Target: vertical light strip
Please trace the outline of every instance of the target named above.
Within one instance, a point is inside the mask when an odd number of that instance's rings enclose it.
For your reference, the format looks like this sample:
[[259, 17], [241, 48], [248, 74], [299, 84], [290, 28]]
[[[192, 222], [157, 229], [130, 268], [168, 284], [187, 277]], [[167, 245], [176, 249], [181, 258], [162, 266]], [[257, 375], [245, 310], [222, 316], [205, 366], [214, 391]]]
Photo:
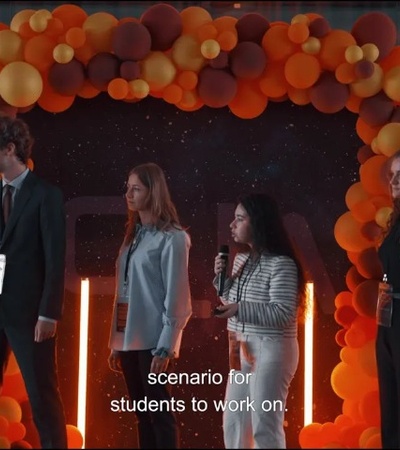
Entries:
[[306, 282], [306, 301], [304, 345], [304, 426], [308, 425], [313, 422], [313, 343], [314, 321], [314, 282]]
[[89, 278], [81, 279], [81, 291], [80, 314], [80, 327], [79, 356], [78, 390], [78, 399], [77, 406], [78, 404], [77, 417], [77, 427], [81, 433], [83, 438], [83, 443], [82, 448], [85, 448], [86, 413], [86, 401], [87, 379], [87, 366], [88, 344], [89, 305]]

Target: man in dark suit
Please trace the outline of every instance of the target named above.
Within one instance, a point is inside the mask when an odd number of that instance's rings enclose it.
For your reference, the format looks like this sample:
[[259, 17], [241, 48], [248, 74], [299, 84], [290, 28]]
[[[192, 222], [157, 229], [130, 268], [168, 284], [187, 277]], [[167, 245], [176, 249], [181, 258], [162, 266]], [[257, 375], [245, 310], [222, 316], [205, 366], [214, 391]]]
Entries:
[[[0, 367], [5, 369], [10, 351], [13, 351], [25, 383], [33, 415], [33, 419], [39, 434], [42, 448], [67, 448], [66, 424], [63, 405], [59, 390], [56, 355], [56, 339], [57, 321], [61, 318], [63, 306], [66, 239], [64, 202], [60, 189], [47, 183], [34, 174], [27, 166], [33, 142], [28, 126], [21, 119], [0, 115], [0, 190], [3, 206], [0, 210], [1, 220], [0, 241], [0, 254], [5, 255], [6, 262], [3, 283], [0, 296]], [[7, 190], [11, 190], [11, 205], [7, 204]]]

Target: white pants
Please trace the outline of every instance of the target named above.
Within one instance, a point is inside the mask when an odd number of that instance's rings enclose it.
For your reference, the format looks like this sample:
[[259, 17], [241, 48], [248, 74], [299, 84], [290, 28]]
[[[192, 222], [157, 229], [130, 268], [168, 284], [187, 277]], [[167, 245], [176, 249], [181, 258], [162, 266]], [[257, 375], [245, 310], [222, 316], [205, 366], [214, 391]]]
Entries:
[[290, 384], [297, 369], [299, 357], [299, 346], [296, 338], [273, 337], [242, 336], [240, 353], [241, 365], [241, 371], [231, 370], [227, 382], [225, 397], [227, 406], [223, 414], [223, 428], [225, 449], [236, 449], [255, 448], [259, 449], [280, 448], [286, 448], [286, 441], [283, 427], [286, 401]]

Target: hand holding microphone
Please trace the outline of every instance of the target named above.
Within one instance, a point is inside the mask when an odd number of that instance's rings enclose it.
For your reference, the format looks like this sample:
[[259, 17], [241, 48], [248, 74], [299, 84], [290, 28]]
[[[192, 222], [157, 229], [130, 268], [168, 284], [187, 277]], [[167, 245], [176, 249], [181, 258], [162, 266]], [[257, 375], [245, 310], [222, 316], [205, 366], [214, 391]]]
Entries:
[[228, 263], [229, 249], [229, 245], [221, 245], [219, 252], [215, 259], [215, 265], [214, 270], [216, 275], [218, 275], [218, 295], [220, 298], [223, 294], [227, 268]]

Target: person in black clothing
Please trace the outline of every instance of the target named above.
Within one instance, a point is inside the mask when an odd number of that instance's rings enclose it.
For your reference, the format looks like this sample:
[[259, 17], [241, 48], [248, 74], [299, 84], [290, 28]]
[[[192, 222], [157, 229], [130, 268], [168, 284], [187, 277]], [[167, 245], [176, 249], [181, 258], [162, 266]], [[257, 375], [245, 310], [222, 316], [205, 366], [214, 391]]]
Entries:
[[400, 448], [400, 338], [400, 294], [400, 273], [400, 150], [388, 160], [388, 169], [390, 192], [393, 204], [393, 211], [389, 219], [388, 226], [385, 232], [383, 240], [378, 250], [378, 254], [382, 265], [383, 272], [394, 293], [391, 305], [390, 321], [383, 324], [379, 319], [379, 306], [377, 311], [378, 327], [376, 342], [376, 350], [381, 416], [381, 428], [382, 448]]

